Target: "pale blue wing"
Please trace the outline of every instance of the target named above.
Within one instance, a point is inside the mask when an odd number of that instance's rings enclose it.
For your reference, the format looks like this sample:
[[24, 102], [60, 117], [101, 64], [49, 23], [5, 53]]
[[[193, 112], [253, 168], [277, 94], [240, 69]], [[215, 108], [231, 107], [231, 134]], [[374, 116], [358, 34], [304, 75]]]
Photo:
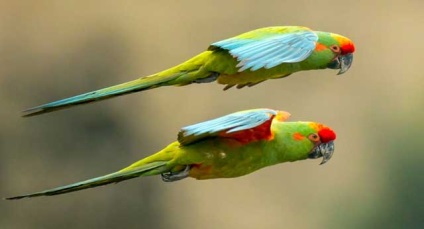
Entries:
[[240, 67], [239, 72], [249, 69], [253, 71], [263, 68], [269, 69], [283, 63], [296, 63], [304, 60], [312, 53], [315, 48], [318, 37], [313, 31], [297, 31], [295, 32], [283, 34], [277, 33], [257, 38], [240, 38], [236, 37], [220, 41], [212, 44], [212, 46], [218, 47], [229, 51], [231, 55], [239, 61], [238, 67]]
[[205, 138], [216, 136], [220, 133], [224, 131], [224, 133], [231, 133], [244, 130], [250, 129], [258, 126], [273, 118], [279, 112], [271, 109], [251, 109], [253, 110], [242, 111], [234, 113], [214, 119], [196, 124], [185, 127], [181, 129], [178, 135], [178, 141], [183, 145], [187, 145]]

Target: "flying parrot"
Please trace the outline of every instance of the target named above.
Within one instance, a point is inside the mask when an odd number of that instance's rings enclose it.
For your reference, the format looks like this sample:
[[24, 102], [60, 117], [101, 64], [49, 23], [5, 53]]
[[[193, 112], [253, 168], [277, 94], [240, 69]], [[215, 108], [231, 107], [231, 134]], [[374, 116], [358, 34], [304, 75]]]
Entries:
[[321, 164], [325, 163], [332, 157], [334, 150], [335, 133], [329, 127], [313, 122], [285, 122], [290, 115], [288, 112], [269, 109], [254, 109], [238, 112], [182, 128], [178, 134], [178, 141], [173, 142], [160, 151], [116, 172], [84, 181], [64, 186], [30, 194], [6, 198], [10, 200], [29, 197], [57, 195], [122, 181], [141, 176], [161, 175], [162, 179], [167, 182], [176, 181], [189, 177], [201, 180], [219, 178], [232, 178], [246, 175], [262, 168], [280, 163], [297, 161], [311, 158], [313, 159], [323, 157]]
[[320, 69], [340, 69], [338, 74], [344, 74], [350, 67], [353, 60], [354, 44], [350, 39], [334, 33], [315, 31], [305, 27], [295, 26], [278, 26], [257, 29], [240, 35], [211, 44], [207, 50], [179, 65], [155, 74], [137, 79], [132, 81], [79, 95], [31, 108], [23, 112], [23, 116], [33, 116], [81, 104], [88, 103], [135, 92], [171, 85], [182, 86], [194, 83], [207, 83], [215, 81], [225, 86], [224, 91], [236, 85], [237, 88], [250, 87], [269, 79], [283, 78], [298, 71]]

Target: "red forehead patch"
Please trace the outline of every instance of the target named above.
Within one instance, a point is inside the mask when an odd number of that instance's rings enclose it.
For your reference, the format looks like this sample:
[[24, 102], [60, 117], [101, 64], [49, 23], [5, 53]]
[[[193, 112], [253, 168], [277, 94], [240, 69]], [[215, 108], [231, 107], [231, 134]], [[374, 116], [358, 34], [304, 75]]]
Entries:
[[326, 143], [332, 141], [336, 139], [336, 133], [335, 135], [334, 131], [327, 127], [324, 127], [318, 131], [318, 135], [320, 136], [321, 142]]
[[346, 54], [353, 53], [355, 50], [354, 44], [349, 40], [349, 42], [343, 43], [341, 46], [341, 52], [342, 54]]
[[339, 42], [341, 50], [341, 53], [342, 55], [352, 53], [355, 51], [355, 47], [353, 42], [348, 38], [337, 34], [332, 34], [333, 37]]

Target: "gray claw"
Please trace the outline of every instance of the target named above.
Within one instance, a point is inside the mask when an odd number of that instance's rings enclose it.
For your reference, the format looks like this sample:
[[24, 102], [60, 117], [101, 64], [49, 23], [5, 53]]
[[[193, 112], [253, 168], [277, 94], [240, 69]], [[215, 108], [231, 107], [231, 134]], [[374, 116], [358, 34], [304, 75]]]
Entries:
[[167, 182], [171, 182], [180, 180], [185, 178], [189, 176], [189, 172], [191, 168], [191, 166], [187, 164], [183, 171], [175, 172], [170, 172], [162, 173], [161, 176], [163, 181]]

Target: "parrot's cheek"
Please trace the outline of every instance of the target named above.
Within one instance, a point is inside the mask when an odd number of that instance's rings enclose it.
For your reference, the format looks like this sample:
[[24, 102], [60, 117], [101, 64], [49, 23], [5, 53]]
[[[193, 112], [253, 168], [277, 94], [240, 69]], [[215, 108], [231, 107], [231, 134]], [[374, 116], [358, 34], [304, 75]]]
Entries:
[[327, 68], [334, 69], [340, 69], [341, 63], [340, 65], [339, 57], [336, 58], [327, 65]]

